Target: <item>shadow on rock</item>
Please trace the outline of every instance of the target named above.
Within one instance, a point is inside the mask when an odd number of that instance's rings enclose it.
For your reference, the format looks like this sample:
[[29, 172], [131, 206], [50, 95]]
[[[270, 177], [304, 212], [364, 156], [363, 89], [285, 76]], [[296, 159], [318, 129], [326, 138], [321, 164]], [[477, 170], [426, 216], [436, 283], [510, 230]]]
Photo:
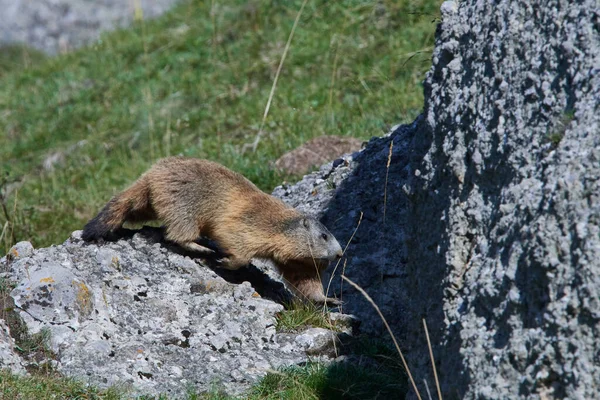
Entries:
[[[372, 139], [366, 149], [353, 158], [354, 170], [339, 186], [322, 219], [343, 245], [350, 240], [346, 253], [345, 275], [365, 289], [379, 307], [407, 355], [410, 368], [419, 372], [418, 380], [420, 387], [424, 379], [433, 383], [427, 351], [422, 319], [427, 321], [435, 353], [440, 353], [435, 344], [440, 342], [447, 329], [444, 323], [443, 304], [447, 266], [444, 256], [450, 242], [444, 230], [427, 231], [419, 219], [423, 211], [419, 207], [423, 194], [436, 197], [437, 208], [431, 210], [427, 220], [442, 220], [444, 211], [450, 206], [451, 193], [439, 193], [433, 188], [428, 191], [414, 191], [421, 184], [419, 180], [423, 158], [432, 145], [432, 135], [421, 117], [412, 124], [400, 126], [388, 137]], [[343, 298], [345, 305], [342, 312], [354, 314], [363, 321], [363, 332], [383, 338], [389, 336], [380, 318], [363, 296], [340, 279], [338, 270], [332, 281], [332, 295]], [[443, 350], [448, 362], [460, 359], [457, 346], [450, 348], [446, 346]], [[425, 240], [430, 250], [426, 258], [419, 258], [416, 249], [422, 248]], [[461, 368], [459, 361], [451, 368]], [[348, 362], [352, 363], [358, 359], [350, 357]], [[419, 387], [423, 394], [426, 388]]]
[[[337, 362], [324, 367], [315, 363], [309, 363], [303, 368], [312, 369], [313, 378], [306, 386], [314, 385], [320, 399], [342, 399], [363, 400], [379, 398], [402, 399], [411, 391], [405, 377], [405, 373], [397, 353], [383, 342], [363, 337], [352, 337], [345, 335], [339, 335], [337, 351], [338, 355]], [[291, 373], [285, 379], [295, 379], [300, 380]]]

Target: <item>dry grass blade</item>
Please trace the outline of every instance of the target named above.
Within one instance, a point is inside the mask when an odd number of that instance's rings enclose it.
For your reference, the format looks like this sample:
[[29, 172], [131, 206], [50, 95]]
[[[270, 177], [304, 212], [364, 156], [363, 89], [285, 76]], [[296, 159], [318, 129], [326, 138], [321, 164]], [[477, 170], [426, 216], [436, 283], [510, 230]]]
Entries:
[[433, 47], [432, 46], [428, 46], [419, 50], [402, 54], [396, 57], [400, 59], [409, 56], [407, 57], [412, 57], [419, 54], [433, 51]]
[[382, 320], [392, 339], [400, 357], [403, 363], [403, 365], [409, 377], [410, 381], [417, 396], [419, 400], [422, 400], [419, 392], [417, 388], [407, 363], [405, 359], [397, 341], [390, 327], [378, 306], [368, 294], [361, 287], [351, 280], [345, 276], [341, 277], [348, 282], [352, 286], [362, 294], [367, 300], [375, 309]]
[[423, 319], [423, 324], [426, 336], [429, 351], [432, 364], [433, 371], [439, 400], [442, 400], [441, 388], [440, 387], [436, 369], [436, 366], [434, 358], [431, 344], [427, 326], [426, 321], [427, 320]]
[[384, 190], [384, 197], [383, 218], [383, 226], [385, 226], [386, 215], [387, 195], [387, 188], [389, 169], [391, 162], [392, 153], [393, 149], [393, 140], [391, 140], [389, 150], [388, 158], [386, 168], [386, 172]]
[[343, 308], [342, 310], [343, 302], [343, 276], [345, 276], [346, 266], [346, 260], [345, 260], [342, 271], [340, 282], [340, 303], [341, 301], [340, 308], [340, 313], [344, 313]]
[[427, 381], [426, 379], [423, 379], [423, 381], [428, 397], [429, 400], [432, 400], [432, 398]]
[[[14, 221], [8, 220], [7, 221], [9, 222], [9, 226], [8, 226], [10, 230], [9, 234], [9, 238], [11, 238], [13, 244], [16, 244], [17, 242], [14, 232], [15, 225]], [[19, 190], [15, 190], [15, 196], [13, 206], [12, 214], [13, 216], [17, 215], [17, 208], [19, 196]]]
[[[335, 275], [337, 269], [339, 265], [339, 260], [338, 262], [334, 268], [330, 277], [325, 293], [325, 297], [326, 299], [324, 303], [324, 313], [327, 308], [327, 300], [331, 283]], [[345, 270], [347, 259], [344, 259], [343, 270], [344, 272]], [[341, 292], [340, 295], [341, 297]]]
[[277, 70], [265, 109], [260, 127], [258, 132], [252, 145], [252, 151], [256, 152], [257, 147], [261, 137], [264, 126], [276, 88], [279, 76], [289, 49], [297, 26], [300, 18], [303, 12], [305, 6], [308, 0], [304, 0], [294, 22], [292, 29], [289, 36]]
[[135, 0], [133, 1], [134, 5], [134, 19], [137, 21], [143, 21], [144, 17], [143, 14], [143, 10], [141, 2], [141, 0]]
[[[331, 79], [329, 94], [329, 110], [331, 118], [331, 126], [334, 126], [335, 122], [334, 114], [332, 106], [333, 102], [333, 93], [335, 84], [335, 80], [337, 69], [338, 58], [339, 52], [339, 44], [336, 44], [336, 48], [332, 72]], [[334, 42], [337, 36], [334, 35]]]
[[6, 221], [1, 232], [0, 233], [0, 243], [2, 243], [2, 242], [7, 231], [7, 230], [9, 223], [10, 222]]
[[[16, 243], [16, 238], [14, 237], [13, 226], [13, 221], [11, 218], [11, 213], [9, 213], [8, 208], [6, 203], [7, 197], [2, 189], [4, 185], [8, 185], [8, 181], [4, 179], [0, 182], [0, 207], [4, 215], [5, 222], [0, 239], [7, 237], [7, 245], [5, 251], [8, 251], [8, 249], [11, 245]], [[13, 216], [16, 215], [17, 202], [18, 194], [18, 189], [15, 193], [15, 202], [12, 213]]]
[[[343, 250], [343, 255], [345, 255], [348, 247], [355, 235], [362, 221], [363, 216], [363, 212], [360, 212], [359, 220], [355, 229], [354, 229], [353, 233], [347, 242]], [[326, 299], [328, 297], [331, 283], [335, 275], [335, 273], [338, 267], [341, 260], [341, 257], [336, 264], [329, 280], [325, 294]], [[327, 303], [325, 300], [325, 308], [327, 307]], [[346, 264], [345, 260], [344, 265], [344, 269]]]
[[426, 48], [426, 49], [410, 53], [407, 53], [407, 55], [410, 54], [410, 55], [401, 66], [401, 68], [403, 68], [415, 57], [425, 52], [431, 51], [429, 50], [433, 48]]

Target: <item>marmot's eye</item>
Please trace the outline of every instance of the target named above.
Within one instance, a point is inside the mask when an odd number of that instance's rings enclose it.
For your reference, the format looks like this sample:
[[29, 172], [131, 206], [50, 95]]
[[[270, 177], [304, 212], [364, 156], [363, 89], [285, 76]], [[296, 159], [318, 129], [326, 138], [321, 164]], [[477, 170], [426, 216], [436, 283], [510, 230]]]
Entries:
[[323, 233], [322, 236], [323, 240], [326, 241], [328, 240], [328, 238], [327, 234]]

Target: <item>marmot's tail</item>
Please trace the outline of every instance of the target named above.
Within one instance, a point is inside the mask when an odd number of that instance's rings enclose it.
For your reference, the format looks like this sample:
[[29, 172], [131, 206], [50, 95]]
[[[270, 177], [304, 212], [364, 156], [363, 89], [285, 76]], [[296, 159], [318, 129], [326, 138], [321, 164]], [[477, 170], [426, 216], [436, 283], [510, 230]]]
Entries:
[[129, 221], [135, 222], [151, 220], [156, 218], [150, 202], [150, 190], [146, 180], [143, 176], [129, 188], [123, 192], [113, 197], [105, 206], [98, 215], [89, 221], [85, 226], [82, 235], [82, 239], [86, 241], [90, 241], [109, 238], [111, 234], [120, 228], [124, 222]]

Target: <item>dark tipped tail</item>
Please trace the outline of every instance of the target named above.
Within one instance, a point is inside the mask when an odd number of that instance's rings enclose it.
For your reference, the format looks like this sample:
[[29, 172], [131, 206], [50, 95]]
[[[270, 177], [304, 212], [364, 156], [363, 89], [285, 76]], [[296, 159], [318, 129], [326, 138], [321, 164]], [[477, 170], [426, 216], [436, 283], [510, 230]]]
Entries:
[[93, 241], [101, 239], [108, 239], [112, 236], [111, 234], [122, 226], [125, 221], [125, 216], [121, 213], [117, 213], [116, 206], [118, 199], [114, 197], [100, 212], [99, 214], [88, 222], [83, 229], [82, 238], [85, 241]]
[[87, 223], [83, 229], [82, 238], [85, 241], [92, 241], [102, 239], [113, 240], [115, 232], [119, 230], [125, 221], [133, 221], [140, 222], [155, 219], [156, 217], [149, 201], [149, 189], [145, 179], [141, 178], [129, 188], [109, 201], [99, 214]]

